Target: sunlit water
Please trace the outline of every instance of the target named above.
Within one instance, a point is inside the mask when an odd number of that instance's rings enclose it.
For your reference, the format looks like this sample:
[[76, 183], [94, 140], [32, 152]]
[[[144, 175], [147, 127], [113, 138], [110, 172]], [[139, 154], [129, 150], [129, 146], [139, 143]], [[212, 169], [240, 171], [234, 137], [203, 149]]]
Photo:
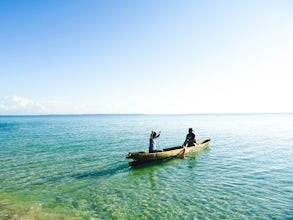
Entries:
[[[254, 115], [171, 115], [167, 116], [133, 115], [56, 116], [12, 117], [0, 117], [0, 219], [293, 219], [293, 114], [258, 114]], [[157, 141], [158, 149], [182, 144], [189, 127], [193, 127], [198, 140], [211, 138], [212, 142], [209, 148], [198, 153], [190, 155], [184, 159], [176, 159], [137, 168], [129, 168], [126, 152], [147, 150], [151, 130], [162, 131]]]

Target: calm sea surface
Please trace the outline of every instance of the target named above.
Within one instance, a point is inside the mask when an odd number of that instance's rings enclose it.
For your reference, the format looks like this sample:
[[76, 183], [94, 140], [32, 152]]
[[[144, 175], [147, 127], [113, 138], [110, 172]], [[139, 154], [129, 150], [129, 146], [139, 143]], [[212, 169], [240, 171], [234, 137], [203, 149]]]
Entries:
[[[252, 115], [104, 115], [78, 116], [50, 116], [0, 117], [0, 219], [206, 219], [293, 219], [293, 114], [256, 114]], [[131, 169], [125, 156], [130, 151], [142, 151], [148, 149], [149, 137], [151, 130], [161, 131], [161, 136], [157, 140], [158, 149], [182, 144], [189, 128], [193, 126], [198, 140], [211, 138], [212, 142], [208, 149], [198, 153], [190, 155], [184, 159], [176, 159]]]

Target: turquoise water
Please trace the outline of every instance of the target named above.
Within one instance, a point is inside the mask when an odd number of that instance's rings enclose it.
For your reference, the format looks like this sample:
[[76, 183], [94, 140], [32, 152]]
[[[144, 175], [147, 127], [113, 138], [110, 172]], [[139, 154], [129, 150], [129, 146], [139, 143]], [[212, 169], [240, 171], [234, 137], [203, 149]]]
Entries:
[[[253, 115], [114, 115], [0, 117], [0, 219], [293, 219], [293, 114], [257, 114]], [[189, 127], [193, 127], [199, 141], [210, 137], [212, 141], [209, 149], [188, 156], [184, 160], [176, 159], [137, 168], [130, 168], [125, 157], [128, 151], [142, 151], [148, 148], [149, 134], [151, 130], [161, 131], [161, 135], [157, 142], [158, 149], [182, 144]]]

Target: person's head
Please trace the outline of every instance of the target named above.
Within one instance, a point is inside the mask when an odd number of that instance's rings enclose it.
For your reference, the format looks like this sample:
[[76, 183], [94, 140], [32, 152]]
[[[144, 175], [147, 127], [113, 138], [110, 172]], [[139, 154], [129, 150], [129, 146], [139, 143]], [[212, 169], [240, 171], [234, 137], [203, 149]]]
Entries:
[[153, 132], [152, 135], [153, 138], [157, 137], [156, 136], [156, 132]]
[[193, 131], [192, 127], [191, 129], [190, 127], [188, 131], [190, 132], [188, 133], [190, 133], [194, 132]]

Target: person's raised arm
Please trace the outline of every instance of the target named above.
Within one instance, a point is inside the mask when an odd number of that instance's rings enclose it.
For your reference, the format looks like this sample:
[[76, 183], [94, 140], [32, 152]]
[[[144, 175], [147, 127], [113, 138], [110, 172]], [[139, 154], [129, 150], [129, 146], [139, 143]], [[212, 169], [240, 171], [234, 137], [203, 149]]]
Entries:
[[158, 138], [160, 135], [161, 131], [159, 131], [158, 136], [157, 134], [155, 138]]

